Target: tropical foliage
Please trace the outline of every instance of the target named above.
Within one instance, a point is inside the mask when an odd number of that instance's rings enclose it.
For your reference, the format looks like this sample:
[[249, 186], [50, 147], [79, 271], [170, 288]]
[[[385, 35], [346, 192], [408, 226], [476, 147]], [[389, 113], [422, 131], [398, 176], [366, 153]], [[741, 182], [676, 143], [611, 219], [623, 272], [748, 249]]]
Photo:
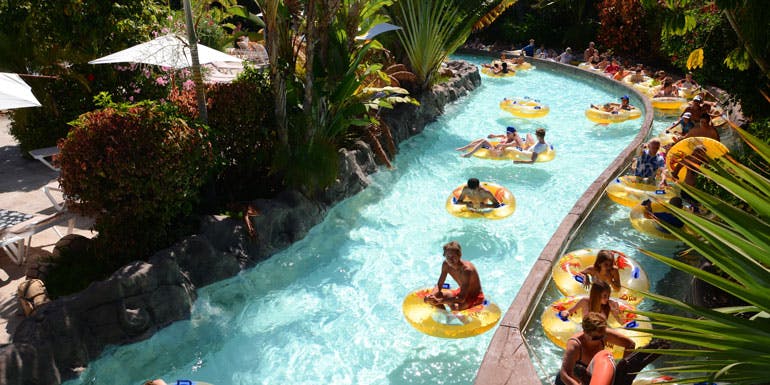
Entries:
[[73, 124], [73, 128], [66, 140], [60, 143], [61, 184], [70, 210], [95, 218], [95, 228], [99, 233], [97, 239], [101, 255], [109, 255], [124, 261], [128, 258], [144, 257], [153, 251], [166, 246], [178, 236], [173, 221], [191, 212], [201, 184], [206, 179], [211, 162], [211, 150], [204, 127], [187, 123], [172, 105], [146, 101], [136, 104], [113, 104], [108, 96], [102, 95], [100, 104], [105, 108], [80, 116]]
[[335, 180], [338, 166], [338, 145], [351, 127], [374, 125], [377, 121], [372, 106], [390, 108], [394, 103], [410, 101], [404, 88], [375, 87], [371, 77], [388, 79], [378, 59], [384, 48], [375, 40], [367, 41], [356, 40], [356, 36], [377, 24], [388, 20], [380, 11], [385, 6], [391, 4], [390, 0], [366, 1], [360, 0], [288, 2], [265, 0], [257, 2], [263, 10], [267, 38], [266, 43], [270, 59], [270, 81], [273, 87], [277, 136], [280, 146], [275, 158], [274, 169], [280, 171], [288, 184], [312, 192], [329, 185]]
[[629, 55], [637, 58], [646, 54], [645, 49], [650, 45], [646, 38], [647, 33], [644, 28], [645, 13], [639, 1], [619, 0], [602, 0], [596, 4], [600, 26], [597, 32], [597, 41], [600, 46], [612, 48], [614, 52], [623, 55]]
[[683, 69], [688, 68], [692, 69], [702, 67], [696, 74], [696, 79], [702, 83], [707, 82], [729, 90], [743, 99], [744, 111], [753, 116], [767, 116], [767, 111], [757, 90], [767, 93], [770, 68], [768, 64], [770, 48], [770, 31], [767, 27], [767, 21], [770, 16], [770, 10], [762, 2], [742, 0], [668, 0], [664, 1], [640, 0], [649, 14], [658, 16], [661, 27], [661, 38], [663, 42], [663, 51], [667, 53], [674, 64]]
[[[745, 306], [729, 308], [708, 309], [648, 292], [650, 298], [665, 303], [697, 317], [690, 317], [644, 312], [639, 313], [649, 316], [658, 327], [650, 332], [655, 336], [684, 344], [685, 348], [659, 351], [667, 355], [687, 357], [687, 360], [673, 361], [670, 366], [661, 370], [690, 376], [687, 380], [677, 379], [678, 383], [692, 383], [704, 381], [740, 384], [756, 384], [766, 382], [770, 364], [770, 293], [766, 290], [770, 285], [770, 182], [766, 173], [756, 171], [739, 163], [729, 154], [700, 167], [690, 162], [687, 166], [690, 172], [698, 172], [741, 200], [747, 209], [743, 209], [693, 187], [682, 185], [683, 190], [690, 194], [715, 215], [713, 220], [666, 205], [696, 236], [662, 222], [661, 224], [723, 272], [727, 277], [706, 272], [682, 262], [648, 251], [646, 254], [671, 266], [689, 273], [701, 280], [732, 295], [745, 302]], [[764, 171], [770, 162], [770, 145], [734, 125], [734, 128], [764, 161]]]
[[[10, 72], [43, 74], [48, 77], [25, 78], [31, 85], [36, 96], [41, 102], [42, 108], [13, 110], [11, 114], [13, 120], [11, 131], [20, 143], [24, 153], [31, 149], [55, 145], [56, 140], [65, 136], [68, 130], [67, 123], [82, 113], [93, 109], [93, 96], [101, 90], [117, 91], [118, 87], [128, 85], [126, 74], [117, 72], [110, 66], [93, 66], [85, 63], [91, 60], [147, 39], [155, 25], [165, 17], [165, 10], [152, 0], [124, 0], [109, 2], [94, 0], [51, 0], [35, 1], [22, 0], [18, 1], [0, 1], [0, 68]], [[134, 86], [129, 92], [143, 88]]]
[[[514, 2], [508, 1], [500, 1], [498, 6], [493, 8], [476, 23], [473, 36], [489, 43], [516, 44], [516, 48], [522, 48], [530, 38], [536, 39], [537, 44], [543, 44], [547, 47], [564, 47], [569, 46], [576, 47], [587, 46], [589, 41], [593, 41], [596, 34], [596, 30], [599, 25], [597, 21], [597, 10], [594, 6], [594, 2], [583, 0], [519, 0]], [[494, 22], [488, 25], [490, 16], [495, 16]], [[505, 11], [497, 15], [497, 11], [506, 6]], [[479, 31], [480, 26], [485, 29]]]

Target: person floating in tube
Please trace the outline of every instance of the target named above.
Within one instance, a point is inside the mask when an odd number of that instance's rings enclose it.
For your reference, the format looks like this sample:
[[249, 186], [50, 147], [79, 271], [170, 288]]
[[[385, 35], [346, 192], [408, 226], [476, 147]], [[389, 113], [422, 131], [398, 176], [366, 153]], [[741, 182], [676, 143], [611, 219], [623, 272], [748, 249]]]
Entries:
[[[445, 260], [442, 264], [441, 271], [438, 281], [433, 293], [424, 298], [425, 302], [443, 309], [447, 307], [452, 311], [458, 311], [465, 310], [484, 303], [485, 298], [482, 289], [479, 276], [475, 266], [471, 262], [461, 259], [462, 255], [461, 247], [459, 243], [455, 241], [451, 241], [443, 246], [443, 252]], [[459, 287], [453, 290], [443, 288], [447, 275], [450, 275], [457, 283]]]
[[457, 199], [457, 204], [465, 204], [468, 209], [474, 211], [484, 211], [484, 209], [497, 208], [501, 206], [501, 202], [488, 190], [480, 185], [480, 181], [476, 178], [469, 178], [466, 185], [462, 190], [460, 195]]

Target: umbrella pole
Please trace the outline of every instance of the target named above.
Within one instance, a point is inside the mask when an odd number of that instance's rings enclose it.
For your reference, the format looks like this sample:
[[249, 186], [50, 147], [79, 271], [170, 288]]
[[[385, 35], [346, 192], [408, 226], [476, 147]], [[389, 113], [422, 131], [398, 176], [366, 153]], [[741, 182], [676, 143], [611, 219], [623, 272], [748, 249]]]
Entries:
[[199, 115], [204, 124], [208, 124], [208, 120], [204, 87], [202, 79], [201, 70], [198, 53], [198, 47], [197, 38], [193, 24], [190, 0], [183, 0], [188, 39], [192, 62], [192, 67], [193, 81], [195, 86]]

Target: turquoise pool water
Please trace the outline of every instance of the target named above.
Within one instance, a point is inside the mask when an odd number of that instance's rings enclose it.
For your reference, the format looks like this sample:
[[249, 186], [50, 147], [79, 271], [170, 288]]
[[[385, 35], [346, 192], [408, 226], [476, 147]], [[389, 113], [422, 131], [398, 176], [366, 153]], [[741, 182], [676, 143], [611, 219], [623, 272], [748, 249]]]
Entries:
[[[175, 323], [143, 342], [109, 349], [71, 384], [139, 384], [148, 378], [191, 379], [217, 384], [471, 384], [494, 331], [472, 338], [457, 340], [438, 339], [419, 333], [406, 323], [400, 310], [403, 297], [413, 290], [435, 284], [442, 263], [441, 246], [452, 239], [462, 243], [464, 256], [478, 267], [485, 294], [503, 309], [507, 309], [536, 258], [574, 202], [638, 132], [641, 119], [607, 127], [594, 125], [583, 114], [587, 104], [617, 99], [614, 95], [552, 72], [537, 70], [506, 79], [483, 78], [484, 84], [470, 96], [447, 108], [445, 115], [419, 135], [401, 144], [394, 170], [383, 170], [372, 176], [372, 186], [339, 204], [302, 240], [238, 276], [201, 289], [190, 320]], [[492, 132], [499, 133], [512, 124], [524, 132], [533, 132], [539, 126], [547, 129], [546, 140], [555, 146], [557, 154], [555, 161], [518, 166], [510, 162], [463, 158], [453, 149]], [[517, 207], [514, 215], [499, 221], [458, 219], [445, 212], [444, 203], [451, 191], [470, 177], [502, 184], [515, 194]], [[552, 112], [545, 118], [525, 122], [498, 109], [500, 99], [514, 96], [531, 96], [550, 106]]]

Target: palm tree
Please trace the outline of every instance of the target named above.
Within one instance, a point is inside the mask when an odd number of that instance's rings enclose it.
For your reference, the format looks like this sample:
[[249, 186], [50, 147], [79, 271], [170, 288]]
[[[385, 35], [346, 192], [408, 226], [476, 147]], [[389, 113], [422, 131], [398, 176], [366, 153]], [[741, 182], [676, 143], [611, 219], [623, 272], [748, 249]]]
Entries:
[[[728, 154], [699, 168], [694, 163], [686, 166], [693, 172], [698, 172], [743, 202], [748, 208], [742, 209], [688, 185], [682, 185], [682, 190], [690, 194], [715, 215], [714, 219], [709, 219], [666, 205], [697, 237], [661, 222], [661, 224], [723, 272], [728, 278], [698, 269], [677, 260], [644, 250], [646, 254], [673, 267], [686, 272], [744, 301], [746, 306], [714, 309], [700, 307], [660, 295], [648, 293], [649, 297], [695, 316], [697, 318], [648, 312], [639, 312], [649, 317], [658, 328], [649, 331], [655, 336], [684, 344], [687, 348], [656, 351], [662, 354], [689, 358], [687, 360], [672, 362], [671, 366], [657, 370], [692, 376], [677, 383], [693, 383], [703, 381], [715, 381], [739, 384], [767, 383], [767, 374], [770, 369], [770, 293], [767, 289], [770, 285], [770, 180], [765, 172], [757, 172], [740, 163]], [[770, 146], [737, 126], [732, 126], [766, 163], [770, 163]]]
[[410, 68], [415, 75], [422, 90], [428, 89], [434, 83], [434, 77], [443, 61], [465, 42], [472, 31], [482, 29], [489, 25], [506, 9], [514, 4], [517, 0], [498, 0], [494, 1], [472, 0], [447, 0], [443, 1], [421, 0], [398, 0], [390, 10], [391, 16], [396, 24], [403, 28], [397, 31], [400, 42], [408, 59]]

